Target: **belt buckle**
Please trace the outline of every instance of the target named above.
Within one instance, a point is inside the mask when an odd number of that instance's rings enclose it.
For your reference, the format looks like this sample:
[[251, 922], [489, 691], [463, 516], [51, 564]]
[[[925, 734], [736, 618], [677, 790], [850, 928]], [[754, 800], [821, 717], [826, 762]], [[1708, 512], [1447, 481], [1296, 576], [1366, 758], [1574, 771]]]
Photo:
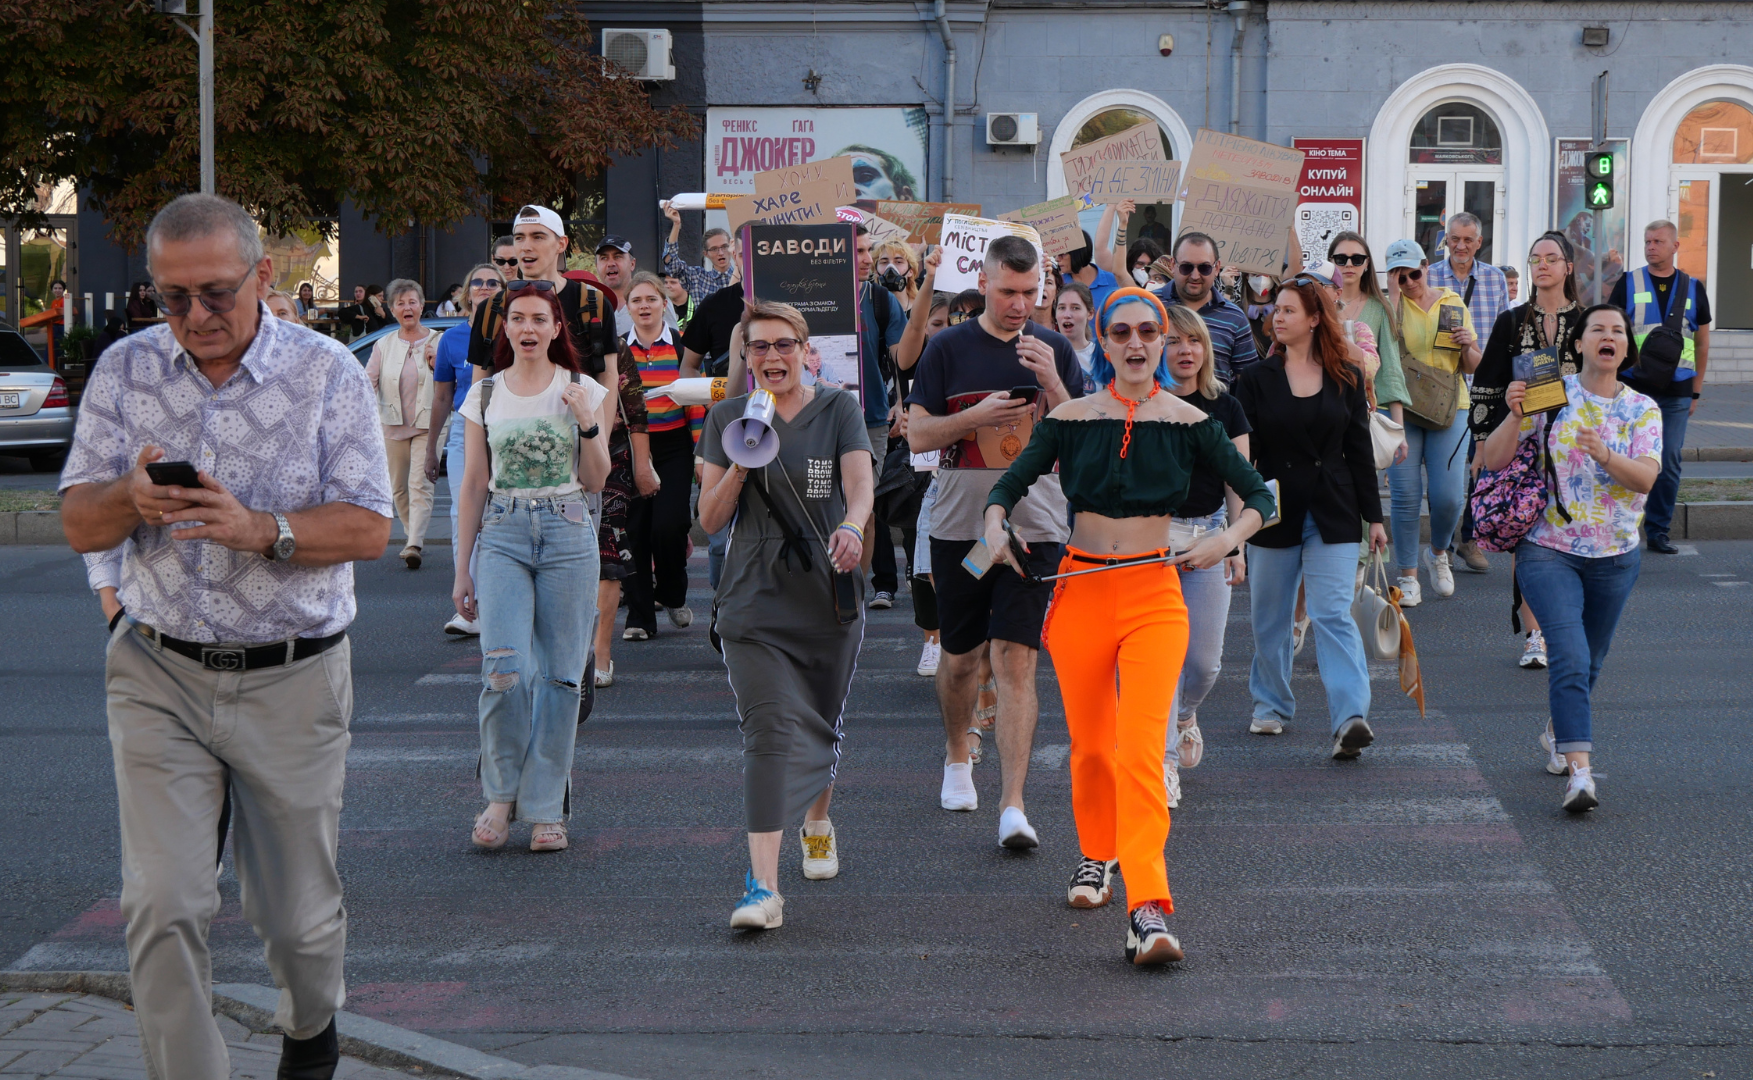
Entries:
[[242, 671], [245, 666], [245, 650], [241, 648], [233, 648], [202, 646], [201, 661], [204, 668], [217, 671]]

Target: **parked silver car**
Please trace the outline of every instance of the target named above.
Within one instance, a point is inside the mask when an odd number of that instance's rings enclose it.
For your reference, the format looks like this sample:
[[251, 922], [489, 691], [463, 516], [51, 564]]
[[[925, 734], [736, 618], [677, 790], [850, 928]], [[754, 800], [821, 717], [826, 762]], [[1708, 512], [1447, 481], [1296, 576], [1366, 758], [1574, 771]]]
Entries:
[[0, 455], [28, 456], [33, 470], [44, 471], [58, 467], [73, 441], [77, 411], [71, 402], [65, 381], [48, 366], [19, 332], [0, 323]]

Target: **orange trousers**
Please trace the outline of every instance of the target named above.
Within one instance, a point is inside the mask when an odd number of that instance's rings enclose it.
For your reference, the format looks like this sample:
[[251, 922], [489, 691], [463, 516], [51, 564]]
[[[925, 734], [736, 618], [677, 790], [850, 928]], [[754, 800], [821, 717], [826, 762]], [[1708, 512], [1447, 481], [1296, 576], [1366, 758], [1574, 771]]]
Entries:
[[[1162, 771], [1169, 718], [1188, 641], [1188, 617], [1175, 567], [1159, 564], [1110, 570], [1057, 582], [1043, 634], [1062, 692], [1071, 742], [1070, 763], [1074, 814], [1082, 853], [1091, 859], [1119, 859], [1129, 911], [1153, 899], [1173, 911], [1163, 852], [1171, 826]], [[1068, 546], [1059, 573], [1091, 568], [1104, 559]]]

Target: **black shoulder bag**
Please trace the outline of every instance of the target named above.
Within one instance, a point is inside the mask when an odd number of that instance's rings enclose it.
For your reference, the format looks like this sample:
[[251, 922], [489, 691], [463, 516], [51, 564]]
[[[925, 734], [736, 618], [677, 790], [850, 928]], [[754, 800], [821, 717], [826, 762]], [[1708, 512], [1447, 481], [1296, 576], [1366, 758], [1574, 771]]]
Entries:
[[1652, 330], [1638, 347], [1637, 365], [1627, 374], [1658, 393], [1670, 391], [1684, 351], [1685, 341], [1681, 322], [1691, 296], [1692, 280], [1683, 270], [1676, 269], [1668, 310], [1661, 325]]

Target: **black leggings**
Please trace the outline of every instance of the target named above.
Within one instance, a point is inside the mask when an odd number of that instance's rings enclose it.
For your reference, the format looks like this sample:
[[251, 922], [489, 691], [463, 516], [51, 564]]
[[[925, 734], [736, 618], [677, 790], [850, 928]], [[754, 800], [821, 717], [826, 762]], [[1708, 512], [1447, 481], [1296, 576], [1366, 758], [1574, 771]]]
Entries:
[[627, 609], [626, 625], [656, 632], [656, 605], [679, 607], [687, 603], [687, 545], [691, 523], [690, 502], [693, 467], [693, 441], [688, 427], [649, 434], [652, 463], [662, 486], [653, 496], [633, 498], [628, 509], [628, 537], [633, 566], [625, 582]]

